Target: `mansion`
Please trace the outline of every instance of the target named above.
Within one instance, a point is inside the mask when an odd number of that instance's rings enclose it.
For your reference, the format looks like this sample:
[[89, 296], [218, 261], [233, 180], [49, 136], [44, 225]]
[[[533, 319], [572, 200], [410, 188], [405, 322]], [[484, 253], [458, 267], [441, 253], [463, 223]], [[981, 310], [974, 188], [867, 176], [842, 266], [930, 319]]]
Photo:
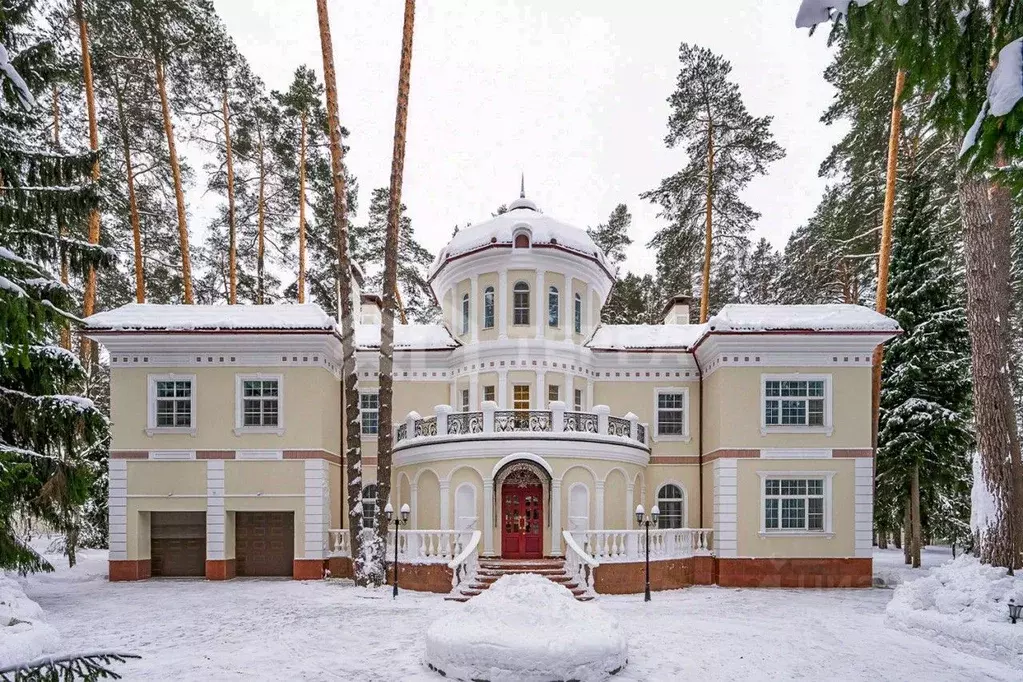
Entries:
[[[376, 438], [382, 428], [395, 429], [391, 505], [409, 505], [410, 517], [398, 534], [403, 586], [471, 592], [476, 569], [490, 559], [559, 561], [580, 592], [641, 592], [642, 556], [649, 538], [654, 589], [708, 582], [724, 585], [865, 586], [871, 585], [873, 456], [871, 438], [871, 379], [873, 349], [900, 332], [896, 322], [864, 307], [727, 305], [705, 324], [690, 324], [689, 298], [677, 296], [665, 303], [662, 325], [601, 325], [600, 312], [616, 280], [615, 268], [583, 230], [558, 222], [522, 196], [498, 217], [459, 231], [441, 251], [429, 275], [443, 323], [395, 326], [393, 425], [378, 420], [379, 297], [358, 292], [357, 366], [361, 416], [364, 520], [383, 500], [376, 500]], [[204, 306], [132, 304], [87, 318], [84, 333], [108, 350], [111, 370], [110, 580], [189, 575], [214, 579], [266, 575], [318, 578], [351, 571], [343, 461], [341, 345], [338, 323], [316, 305]]]

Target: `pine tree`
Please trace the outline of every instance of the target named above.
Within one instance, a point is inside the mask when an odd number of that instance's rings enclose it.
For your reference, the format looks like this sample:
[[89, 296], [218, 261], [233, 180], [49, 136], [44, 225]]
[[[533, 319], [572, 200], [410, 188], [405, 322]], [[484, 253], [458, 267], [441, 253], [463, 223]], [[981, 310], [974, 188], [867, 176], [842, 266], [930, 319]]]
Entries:
[[740, 267], [740, 275], [738, 283], [739, 296], [738, 301], [742, 303], [755, 304], [771, 304], [777, 302], [777, 281], [782, 259], [767, 239], [761, 238], [754, 249], [743, 258]]
[[90, 268], [109, 265], [110, 255], [100, 247], [62, 235], [62, 225], [82, 229], [101, 199], [91, 176], [96, 154], [85, 152], [59, 154], [37, 144], [49, 122], [48, 114], [34, 104], [39, 94], [50, 92], [57, 67], [53, 45], [33, 23], [34, 2], [0, 7], [0, 60], [6, 77], [0, 85], [0, 234], [0, 398], [0, 568], [24, 571], [49, 570], [51, 566], [28, 546], [16, 527], [17, 516], [43, 519], [64, 536], [64, 550], [73, 564], [84, 522], [81, 514], [95, 471], [95, 452], [102, 451], [107, 435], [107, 421], [91, 401], [75, 394], [85, 372], [75, 356], [58, 345], [61, 330], [69, 324], [69, 311], [77, 307], [71, 290], [54, 275], [65, 252], [70, 267], [84, 280]]
[[660, 314], [662, 305], [666, 297], [662, 293], [653, 277], [649, 274], [642, 277], [630, 272], [619, 278], [612, 289], [611, 293], [601, 312], [601, 321], [606, 324], [661, 324]]
[[[784, 152], [775, 142], [770, 131], [771, 117], [754, 117], [747, 111], [737, 85], [730, 81], [731, 64], [708, 49], [683, 43], [678, 51], [681, 64], [676, 90], [668, 99], [671, 109], [665, 141], [669, 149], [682, 145], [689, 161], [681, 171], [663, 180], [658, 188], [640, 195], [659, 205], [669, 226], [659, 231], [650, 244], [658, 249], [658, 268], [663, 277], [682, 268], [690, 269], [698, 256], [703, 260], [700, 322], [708, 318], [714, 233], [719, 240], [740, 238], [748, 232], [759, 215], [739, 198], [740, 193], [754, 177], [765, 174], [768, 164], [783, 157]], [[703, 223], [702, 254], [698, 236]]]
[[631, 226], [632, 217], [625, 204], [619, 204], [612, 212], [608, 219], [607, 223], [601, 224], [594, 228], [588, 228], [587, 232], [596, 245], [603, 251], [605, 255], [615, 266], [619, 266], [626, 258], [625, 250], [632, 244], [632, 240], [628, 233]]

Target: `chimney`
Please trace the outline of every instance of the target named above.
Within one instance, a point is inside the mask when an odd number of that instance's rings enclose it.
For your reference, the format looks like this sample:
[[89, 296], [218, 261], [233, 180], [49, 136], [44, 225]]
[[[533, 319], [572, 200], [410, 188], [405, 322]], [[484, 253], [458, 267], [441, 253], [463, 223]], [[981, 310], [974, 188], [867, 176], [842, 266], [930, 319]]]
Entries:
[[382, 301], [380, 297], [374, 294], [362, 294], [361, 299], [360, 322], [363, 324], [380, 324], [382, 320]]
[[689, 311], [692, 300], [692, 296], [680, 295], [674, 295], [668, 299], [662, 311], [663, 324], [670, 325], [682, 325], [690, 323]]

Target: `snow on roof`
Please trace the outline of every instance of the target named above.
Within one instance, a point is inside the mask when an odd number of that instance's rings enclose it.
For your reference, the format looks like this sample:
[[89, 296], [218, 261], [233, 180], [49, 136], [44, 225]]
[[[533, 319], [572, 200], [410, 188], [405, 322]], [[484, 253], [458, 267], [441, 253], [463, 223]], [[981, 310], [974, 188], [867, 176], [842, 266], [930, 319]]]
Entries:
[[864, 306], [845, 304], [807, 305], [760, 305], [728, 304], [707, 322], [710, 331], [742, 331], [805, 330], [821, 332], [836, 331], [886, 332], [900, 332], [900, 327], [896, 321]]
[[[452, 349], [459, 345], [444, 326], [439, 324], [426, 325], [422, 324], [401, 325], [395, 324], [394, 329], [394, 348], [403, 350], [412, 349], [421, 350]], [[357, 347], [361, 349], [379, 348], [381, 324], [358, 324], [355, 329], [355, 339]]]
[[706, 333], [721, 332], [743, 332], [752, 333], [769, 331], [850, 332], [898, 333], [900, 329], [896, 321], [863, 306], [842, 304], [824, 305], [750, 305], [728, 304], [704, 325], [601, 325], [586, 344], [590, 348], [602, 350], [655, 349], [693, 349]]
[[540, 212], [530, 200], [520, 199], [512, 204], [512, 209], [487, 221], [460, 230], [441, 251], [430, 272], [431, 276], [437, 272], [447, 260], [465, 253], [493, 244], [512, 245], [517, 228], [524, 226], [529, 228], [532, 244], [554, 244], [588, 257], [595, 258], [610, 271], [614, 269], [603, 253], [584, 230], [558, 221]]
[[85, 320], [88, 330], [153, 330], [170, 331], [209, 330], [280, 330], [284, 329], [331, 330], [335, 321], [317, 304], [226, 305], [168, 305], [131, 303], [115, 309], [90, 316]]

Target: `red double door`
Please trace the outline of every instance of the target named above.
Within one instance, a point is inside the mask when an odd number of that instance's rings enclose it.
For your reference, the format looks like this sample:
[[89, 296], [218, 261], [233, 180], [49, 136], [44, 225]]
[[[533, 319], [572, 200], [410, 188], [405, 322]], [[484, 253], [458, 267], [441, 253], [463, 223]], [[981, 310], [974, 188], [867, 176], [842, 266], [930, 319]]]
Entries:
[[503, 505], [502, 510], [503, 517], [502, 530], [502, 558], [525, 559], [541, 558], [543, 554], [543, 510], [541, 486], [516, 486], [504, 485], [502, 492]]

